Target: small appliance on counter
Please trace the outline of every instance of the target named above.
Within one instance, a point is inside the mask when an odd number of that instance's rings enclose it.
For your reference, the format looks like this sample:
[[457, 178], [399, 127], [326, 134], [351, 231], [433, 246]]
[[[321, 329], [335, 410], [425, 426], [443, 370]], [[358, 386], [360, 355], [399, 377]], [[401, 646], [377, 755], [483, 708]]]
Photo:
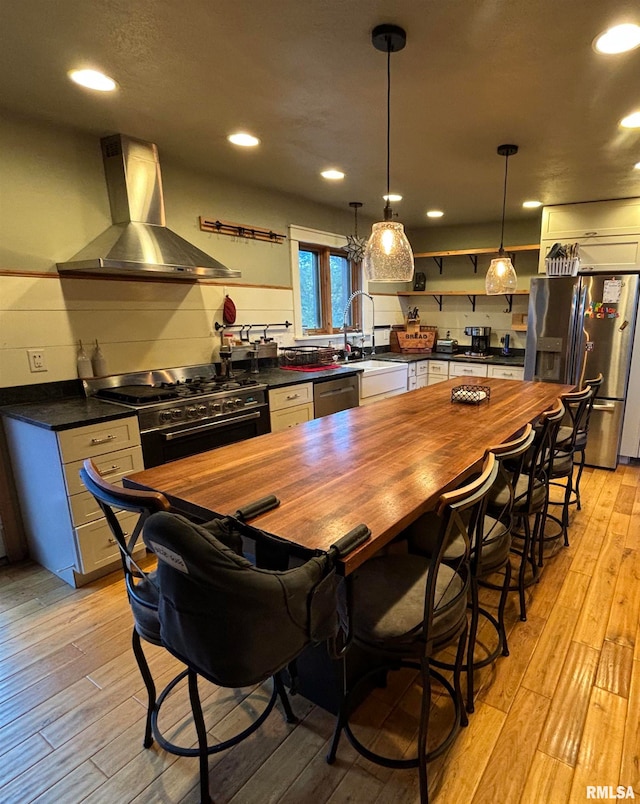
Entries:
[[465, 327], [464, 334], [471, 337], [471, 346], [469, 350], [464, 354], [471, 357], [487, 357], [489, 354], [489, 347], [491, 327]]
[[447, 337], [447, 338], [438, 339], [437, 338], [435, 352], [454, 354], [458, 351], [458, 341], [454, 339]]

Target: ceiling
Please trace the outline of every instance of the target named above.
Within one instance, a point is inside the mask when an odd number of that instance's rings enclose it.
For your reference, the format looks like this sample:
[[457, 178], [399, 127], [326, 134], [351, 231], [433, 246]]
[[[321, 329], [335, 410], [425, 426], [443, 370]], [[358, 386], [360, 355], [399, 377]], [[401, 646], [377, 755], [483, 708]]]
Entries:
[[[640, 108], [640, 49], [617, 56], [596, 55], [591, 44], [597, 33], [618, 22], [640, 22], [638, 0], [333, 0], [134, 0], [24, 0], [0, 4], [0, 104], [12, 110], [101, 136], [118, 132], [156, 142], [162, 155], [202, 170], [345, 209], [350, 201], [364, 202], [363, 215], [379, 217], [386, 185], [386, 55], [371, 46], [370, 32], [379, 23], [394, 23], [407, 29], [407, 48], [391, 56], [391, 190], [405, 196], [394, 208], [407, 227], [450, 225], [500, 220], [505, 161], [495, 153], [501, 143], [517, 143], [521, 151], [509, 160], [507, 219], [524, 219], [541, 213], [521, 209], [522, 201], [533, 198], [552, 204], [640, 195], [640, 130], [620, 130], [618, 120]], [[74, 67], [93, 67], [109, 74], [120, 84], [117, 93], [95, 93], [72, 84], [65, 74]], [[228, 132], [247, 129], [263, 140], [259, 149], [239, 149], [226, 142]], [[341, 183], [329, 183], [318, 175], [326, 167], [340, 167], [347, 175]], [[426, 221], [425, 212], [435, 207], [446, 211], [440, 222]]]

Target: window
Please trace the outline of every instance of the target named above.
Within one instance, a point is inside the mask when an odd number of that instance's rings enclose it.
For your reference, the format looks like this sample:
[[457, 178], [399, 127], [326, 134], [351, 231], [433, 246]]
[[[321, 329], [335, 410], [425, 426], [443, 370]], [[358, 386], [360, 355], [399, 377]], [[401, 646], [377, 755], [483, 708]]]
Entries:
[[[301, 322], [302, 330], [308, 334], [326, 334], [340, 332], [343, 326], [343, 316], [346, 304], [352, 292], [360, 288], [359, 269], [351, 263], [344, 252], [335, 248], [310, 244], [298, 243], [298, 265], [300, 296]], [[347, 313], [347, 322], [349, 328], [357, 328], [360, 324], [360, 304], [354, 304]]]

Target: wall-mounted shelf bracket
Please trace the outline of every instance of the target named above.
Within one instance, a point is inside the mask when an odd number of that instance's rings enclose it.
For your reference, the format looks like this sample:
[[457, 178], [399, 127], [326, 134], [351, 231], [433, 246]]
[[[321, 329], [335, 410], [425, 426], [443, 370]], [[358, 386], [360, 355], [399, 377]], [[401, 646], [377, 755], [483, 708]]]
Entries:
[[512, 312], [513, 300], [513, 294], [505, 294], [505, 297], [507, 301], [508, 306], [509, 307], [503, 311], [506, 313], [510, 313]]
[[439, 295], [431, 294], [433, 298], [436, 302], [438, 305], [440, 311], [442, 311], [443, 296]]
[[476, 304], [476, 295], [474, 294], [472, 295], [467, 295], [472, 307], [472, 312], [475, 312]]
[[438, 266], [439, 270], [439, 274], [442, 275], [443, 271], [443, 264], [444, 260], [443, 256], [435, 256], [434, 254], [433, 258], [436, 263]]
[[478, 262], [478, 255], [476, 254], [470, 254], [466, 255], [468, 256], [474, 268], [474, 274], [477, 274]]

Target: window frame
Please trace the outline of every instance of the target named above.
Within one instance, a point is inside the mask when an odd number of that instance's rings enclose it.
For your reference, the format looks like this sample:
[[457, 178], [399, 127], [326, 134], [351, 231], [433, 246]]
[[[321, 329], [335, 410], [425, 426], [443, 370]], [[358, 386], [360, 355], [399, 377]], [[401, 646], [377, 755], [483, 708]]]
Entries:
[[[294, 295], [294, 318], [296, 339], [329, 337], [343, 332], [342, 321], [334, 322], [331, 318], [330, 275], [330, 266], [329, 259], [331, 254], [346, 258], [350, 267], [352, 292], [363, 289], [362, 265], [349, 260], [344, 248], [347, 244], [347, 237], [291, 225], [290, 231], [292, 287]], [[302, 331], [302, 312], [299, 261], [299, 250], [311, 251], [319, 255], [320, 301], [322, 324], [320, 328]], [[352, 306], [352, 321], [346, 332], [355, 332], [362, 331], [362, 297], [358, 297]]]

